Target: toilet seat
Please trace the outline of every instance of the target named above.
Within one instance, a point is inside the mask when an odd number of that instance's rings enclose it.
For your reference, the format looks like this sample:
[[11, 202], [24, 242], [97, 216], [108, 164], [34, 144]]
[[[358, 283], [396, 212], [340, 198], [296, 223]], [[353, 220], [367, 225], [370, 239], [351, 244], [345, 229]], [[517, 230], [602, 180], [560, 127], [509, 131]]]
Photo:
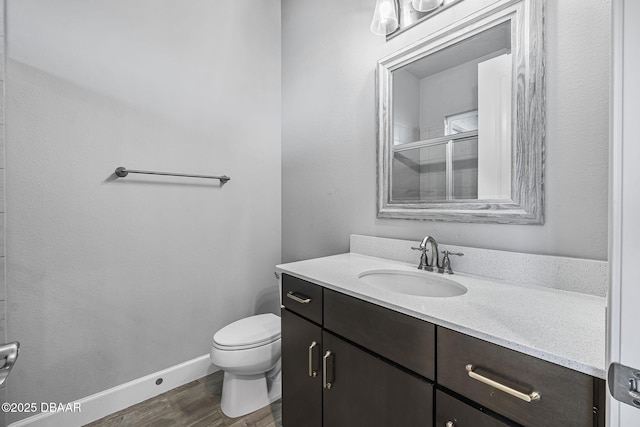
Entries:
[[213, 337], [213, 347], [222, 350], [231, 351], [249, 349], [267, 345], [280, 339], [280, 318], [272, 313], [267, 313], [244, 318], [230, 324], [219, 330]]

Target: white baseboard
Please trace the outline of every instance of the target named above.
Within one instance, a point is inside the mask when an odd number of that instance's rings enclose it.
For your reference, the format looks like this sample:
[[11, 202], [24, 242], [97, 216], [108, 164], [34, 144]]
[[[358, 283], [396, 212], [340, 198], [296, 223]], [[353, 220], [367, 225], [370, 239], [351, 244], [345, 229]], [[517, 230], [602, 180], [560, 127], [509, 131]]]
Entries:
[[[13, 423], [8, 427], [61, 427], [82, 426], [177, 387], [220, 370], [212, 365], [208, 354], [183, 363], [92, 395], [73, 402], [79, 404], [80, 412], [54, 412], [42, 413]], [[164, 379], [160, 385], [155, 385], [158, 378]]]

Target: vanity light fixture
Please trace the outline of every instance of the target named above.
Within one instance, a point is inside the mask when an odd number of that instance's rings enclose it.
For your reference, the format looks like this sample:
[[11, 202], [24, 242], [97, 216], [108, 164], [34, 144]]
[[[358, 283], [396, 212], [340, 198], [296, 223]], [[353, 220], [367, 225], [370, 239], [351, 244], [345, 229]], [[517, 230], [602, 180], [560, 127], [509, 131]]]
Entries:
[[387, 35], [393, 33], [398, 27], [398, 16], [396, 4], [396, 0], [377, 0], [371, 25], [371, 31], [377, 35]]
[[444, 0], [412, 0], [411, 3], [414, 9], [420, 12], [429, 12], [436, 9], [442, 5]]
[[371, 31], [375, 34], [390, 37], [416, 24], [429, 16], [454, 4], [462, 0], [376, 0], [373, 18], [371, 24]]

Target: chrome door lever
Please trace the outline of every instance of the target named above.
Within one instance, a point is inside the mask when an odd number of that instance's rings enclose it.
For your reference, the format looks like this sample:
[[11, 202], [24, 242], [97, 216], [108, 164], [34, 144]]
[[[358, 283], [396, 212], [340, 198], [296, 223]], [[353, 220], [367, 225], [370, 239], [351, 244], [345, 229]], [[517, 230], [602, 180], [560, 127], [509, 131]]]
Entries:
[[17, 359], [19, 352], [20, 343], [16, 341], [9, 343], [0, 346], [0, 363], [2, 364], [0, 367], [0, 386], [4, 383], [11, 370]]
[[619, 401], [640, 409], [640, 369], [636, 369], [616, 363], [611, 363], [608, 370], [607, 383], [609, 387], [609, 391], [613, 398]]

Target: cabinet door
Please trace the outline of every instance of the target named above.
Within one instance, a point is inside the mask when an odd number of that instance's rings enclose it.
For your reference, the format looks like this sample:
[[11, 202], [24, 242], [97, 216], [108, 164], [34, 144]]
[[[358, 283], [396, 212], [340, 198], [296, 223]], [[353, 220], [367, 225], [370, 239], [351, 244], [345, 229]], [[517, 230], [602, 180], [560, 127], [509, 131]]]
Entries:
[[324, 426], [337, 427], [377, 427], [402, 426], [431, 427], [433, 423], [433, 385], [426, 380], [400, 369], [381, 359], [331, 334], [323, 331], [323, 365], [326, 365], [326, 382], [330, 384], [330, 388], [323, 388], [323, 412]]
[[322, 427], [322, 401], [321, 364], [322, 334], [320, 327], [309, 321], [283, 308], [282, 313], [281, 340], [282, 344], [282, 416], [283, 427]]

